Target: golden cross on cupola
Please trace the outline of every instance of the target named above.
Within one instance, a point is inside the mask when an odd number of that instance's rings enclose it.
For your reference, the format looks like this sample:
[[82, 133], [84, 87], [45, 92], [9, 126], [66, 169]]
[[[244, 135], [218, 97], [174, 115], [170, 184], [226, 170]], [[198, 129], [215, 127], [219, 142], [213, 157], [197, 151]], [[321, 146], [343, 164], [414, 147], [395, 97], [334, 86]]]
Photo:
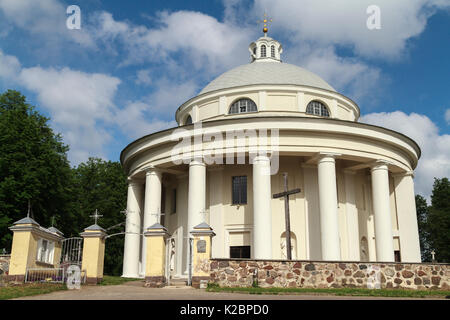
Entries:
[[98, 214], [98, 210], [96, 209], [93, 215], [90, 215], [90, 217], [93, 217], [95, 221], [96, 226], [97, 224], [98, 218], [103, 217], [103, 215]]
[[272, 22], [272, 19], [268, 17], [266, 13], [264, 13], [264, 15], [263, 20], [258, 20], [257, 23], [260, 24], [260, 23], [263, 24], [263, 30], [265, 37], [268, 31], [268, 24]]

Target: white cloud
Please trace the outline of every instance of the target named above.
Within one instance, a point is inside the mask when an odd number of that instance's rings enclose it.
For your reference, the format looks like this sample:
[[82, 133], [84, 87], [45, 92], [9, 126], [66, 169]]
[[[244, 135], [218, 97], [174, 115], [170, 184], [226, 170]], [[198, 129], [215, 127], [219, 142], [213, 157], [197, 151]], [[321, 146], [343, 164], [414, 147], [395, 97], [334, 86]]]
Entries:
[[361, 122], [364, 122], [388, 128], [403, 133], [417, 142], [421, 148], [422, 154], [415, 172], [415, 192], [424, 196], [429, 200], [430, 198], [434, 178], [450, 177], [450, 135], [446, 134], [440, 135], [438, 127], [427, 116], [414, 113], [409, 114], [399, 111], [388, 113], [373, 113], [365, 115], [361, 117]]
[[337, 55], [333, 46], [320, 48], [311, 46], [307, 44], [303, 44], [289, 48], [286, 53], [286, 60], [295, 64], [300, 65], [306, 69], [316, 73], [333, 86], [337, 91], [341, 92], [345, 90], [346, 94], [355, 100], [365, 97], [371, 97], [373, 100], [380, 89], [379, 83], [381, 78], [387, 81], [387, 76], [382, 74], [380, 70], [354, 58], [344, 58]]
[[118, 78], [96, 73], [88, 73], [77, 71], [67, 68], [59, 69], [35, 67], [31, 68], [23, 68], [19, 76], [19, 82], [26, 88], [36, 93], [40, 105], [49, 111], [56, 130], [62, 133], [65, 141], [72, 148], [69, 152], [70, 158], [75, 163], [86, 160], [85, 154], [93, 156], [104, 156], [104, 147], [111, 140], [111, 136], [102, 124], [112, 122], [114, 118], [115, 107], [113, 99], [120, 81]]
[[[441, 0], [379, 0], [375, 2], [371, 0], [326, 1], [322, 0], [281, 0], [277, 1], [265, 0], [255, 0], [256, 11], [263, 12], [266, 8], [274, 20], [273, 26], [275, 30], [287, 31], [291, 38], [314, 43], [318, 46], [337, 45], [351, 45], [359, 55], [370, 57], [398, 58], [405, 50], [408, 40], [421, 34], [425, 28], [429, 17], [439, 8], [450, 8], [450, 2]], [[369, 16], [366, 12], [368, 6], [375, 4], [381, 8], [381, 30], [368, 30], [366, 23]]]
[[[67, 17], [66, 8], [59, 0], [42, 0], [38, 1], [34, 0], [0, 0], [0, 10], [6, 19], [17, 27], [27, 31], [31, 34], [43, 36], [45, 38], [52, 37], [52, 40], [69, 40], [85, 47], [96, 47], [89, 33], [83, 27], [79, 30], [71, 30], [67, 29], [66, 24]], [[82, 14], [82, 23], [83, 21], [83, 12]]]
[[118, 110], [115, 116], [115, 121], [123, 132], [130, 138], [135, 139], [151, 133], [173, 127], [177, 125], [175, 121], [166, 121], [153, 117], [151, 121], [146, 120], [148, 111], [151, 110], [151, 106], [142, 102], [129, 102], [122, 110]]
[[157, 131], [176, 126], [176, 122], [162, 120], [158, 118], [164, 109], [173, 109], [177, 102], [185, 96], [191, 94], [196, 89], [191, 82], [173, 86], [167, 80], [157, 83], [157, 89], [149, 98], [150, 104], [139, 102], [130, 102], [122, 108], [117, 107], [114, 102], [118, 87], [121, 82], [119, 78], [104, 74], [83, 72], [67, 68], [44, 68], [40, 67], [22, 68], [20, 62], [16, 57], [7, 55], [0, 51], [0, 79], [14, 85], [19, 85], [35, 93], [40, 107], [48, 111], [51, 117], [52, 125], [56, 132], [62, 133], [64, 142], [70, 145], [69, 158], [73, 166], [87, 160], [89, 156], [94, 156], [106, 158], [105, 149], [112, 140], [112, 133], [116, 125], [127, 137], [136, 138]]
[[445, 113], [445, 119], [448, 125], [450, 125], [450, 109], [447, 109]]
[[0, 79], [3, 78], [5, 82], [6, 81], [11, 81], [9, 82], [15, 81], [17, 75], [20, 70], [21, 66], [19, 61], [15, 56], [5, 55], [1, 49], [0, 50]]
[[148, 62], [156, 63], [160, 62], [169, 63], [174, 59], [186, 67], [213, 72], [220, 72], [241, 62], [248, 61], [247, 46], [252, 32], [248, 29], [242, 28], [238, 26], [219, 21], [215, 18], [199, 12], [187, 11], [177, 11], [172, 13], [164, 12], [159, 12], [156, 17], [157, 27], [151, 29], [141, 25], [137, 26], [127, 22], [116, 21], [110, 13], [102, 12], [97, 15], [91, 28], [98, 40], [108, 44], [112, 40], [120, 41], [128, 52], [128, 57], [124, 64]]

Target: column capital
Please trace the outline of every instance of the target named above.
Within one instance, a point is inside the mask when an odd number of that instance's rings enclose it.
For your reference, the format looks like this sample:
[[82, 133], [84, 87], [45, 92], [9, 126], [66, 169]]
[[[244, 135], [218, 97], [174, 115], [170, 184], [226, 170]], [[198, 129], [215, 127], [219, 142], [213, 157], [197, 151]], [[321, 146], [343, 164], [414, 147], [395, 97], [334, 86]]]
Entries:
[[194, 158], [189, 162], [189, 166], [201, 166], [206, 167], [206, 164], [204, 163], [202, 158]]
[[151, 175], [162, 175], [162, 173], [160, 169], [153, 166], [154, 165], [150, 165], [142, 168], [142, 172], [143, 170], [146, 174], [146, 176]]
[[385, 160], [377, 160], [370, 164], [370, 168], [371, 172], [375, 171], [376, 170], [389, 170], [388, 165], [391, 165], [391, 163]]
[[270, 161], [270, 155], [256, 155], [253, 159], [253, 163], [261, 161]]
[[139, 180], [135, 178], [128, 177], [127, 180], [128, 185], [131, 186], [139, 186], [143, 184], [143, 181], [141, 180]]
[[326, 162], [335, 162], [335, 158], [339, 156], [341, 156], [341, 154], [335, 153], [319, 152], [317, 156], [317, 163]]

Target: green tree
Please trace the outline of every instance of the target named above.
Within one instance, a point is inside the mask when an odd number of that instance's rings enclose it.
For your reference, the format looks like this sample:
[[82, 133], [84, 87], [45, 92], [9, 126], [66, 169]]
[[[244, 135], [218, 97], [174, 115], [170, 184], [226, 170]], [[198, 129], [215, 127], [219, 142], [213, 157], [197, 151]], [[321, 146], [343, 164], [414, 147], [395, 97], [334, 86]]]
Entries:
[[450, 182], [448, 178], [436, 179], [435, 177], [431, 199], [431, 205], [429, 208], [429, 212], [427, 222], [427, 232], [429, 233], [430, 247], [436, 251], [436, 260], [439, 262], [450, 262]]
[[58, 229], [65, 233], [73, 229], [70, 221], [75, 213], [70, 207], [72, 173], [67, 157], [68, 146], [64, 145], [60, 135], [54, 133], [48, 124], [49, 119], [39, 114], [34, 108], [26, 102], [26, 98], [19, 92], [13, 90], [9, 90], [0, 95], [0, 248], [11, 248], [12, 233], [7, 229], [12, 223], [24, 217], [27, 213], [28, 200], [31, 202], [33, 216], [43, 227], [48, 227], [54, 215]]
[[[126, 178], [120, 162], [105, 161], [97, 158], [89, 158], [88, 162], [82, 163], [74, 169], [75, 177], [75, 183], [77, 190], [78, 197], [77, 202], [82, 213], [76, 223], [83, 229], [94, 223], [93, 218], [89, 217], [97, 209], [102, 216], [98, 221], [98, 224], [106, 229], [118, 224], [125, 222], [125, 214], [120, 212], [126, 208], [127, 187]], [[124, 234], [107, 238], [106, 243], [104, 269], [104, 273], [110, 275], [121, 275], [122, 271], [124, 240]], [[119, 233], [124, 231], [124, 224], [115, 228], [108, 230], [108, 234]]]
[[429, 209], [425, 198], [420, 195], [416, 195], [415, 199], [418, 224], [419, 234], [420, 247], [421, 251], [422, 261], [431, 261], [431, 258], [429, 242], [429, 234], [427, 228], [428, 213]]

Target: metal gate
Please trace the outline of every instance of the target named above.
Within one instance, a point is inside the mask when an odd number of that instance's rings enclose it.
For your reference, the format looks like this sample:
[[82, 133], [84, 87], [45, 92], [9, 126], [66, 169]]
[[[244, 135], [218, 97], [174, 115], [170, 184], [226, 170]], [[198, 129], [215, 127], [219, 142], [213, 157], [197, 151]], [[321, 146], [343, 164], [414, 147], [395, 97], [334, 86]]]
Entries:
[[79, 265], [81, 269], [82, 260], [83, 238], [79, 237], [72, 237], [74, 238], [69, 238], [62, 240], [61, 256], [60, 263], [60, 267], [66, 268], [71, 265]]

